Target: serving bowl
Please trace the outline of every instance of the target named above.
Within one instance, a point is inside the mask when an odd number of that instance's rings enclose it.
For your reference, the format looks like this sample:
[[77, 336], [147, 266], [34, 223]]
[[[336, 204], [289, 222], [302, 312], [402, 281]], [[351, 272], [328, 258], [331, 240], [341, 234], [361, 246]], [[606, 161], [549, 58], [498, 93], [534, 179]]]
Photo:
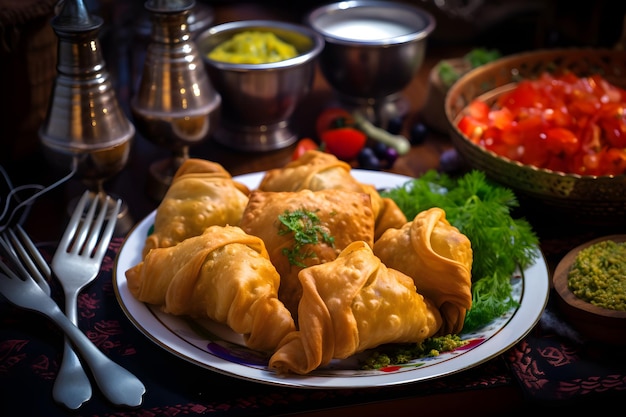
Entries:
[[472, 69], [471, 64], [465, 58], [454, 58], [440, 61], [430, 70], [428, 78], [428, 84], [426, 100], [421, 111], [422, 117], [427, 125], [439, 132], [444, 133], [449, 130], [449, 126], [445, 112], [444, 101], [450, 85], [448, 85], [440, 78], [440, 70], [442, 65], [448, 65], [455, 69], [458, 73], [466, 73]]
[[[214, 135], [216, 141], [230, 148], [248, 151], [267, 151], [281, 148], [291, 145], [299, 138], [291, 128], [290, 118], [300, 102], [309, 92], [313, 83], [318, 56], [324, 47], [324, 42], [321, 36], [306, 26], [279, 21], [265, 20], [246, 20], [224, 23], [210, 28], [198, 35], [196, 41], [212, 84], [222, 97], [221, 122]], [[236, 63], [222, 61], [210, 58], [209, 54], [214, 48], [243, 32], [254, 32], [271, 33], [281, 40], [294, 46], [298, 56], [280, 61], [264, 63]]]
[[626, 175], [607, 176], [581, 175], [544, 169], [518, 162], [499, 155], [473, 142], [456, 126], [463, 112], [473, 99], [480, 98], [491, 104], [502, 94], [513, 89], [519, 80], [536, 78], [545, 71], [569, 71], [579, 76], [599, 74], [611, 83], [623, 88], [626, 84], [626, 55], [623, 51], [595, 49], [554, 49], [522, 53], [505, 57], [470, 71], [461, 77], [449, 90], [445, 98], [445, 111], [453, 144], [469, 167], [484, 171], [488, 177], [514, 190], [520, 199], [530, 203], [535, 210], [555, 215], [561, 220], [600, 225], [626, 223]]
[[586, 337], [598, 341], [614, 344], [626, 344], [626, 311], [616, 310], [600, 307], [578, 297], [572, 292], [568, 286], [569, 273], [580, 251], [602, 241], [611, 240], [617, 243], [626, 242], [626, 235], [609, 235], [586, 242], [569, 251], [557, 266], [553, 275], [553, 285], [558, 296], [557, 300], [559, 307], [573, 327]]
[[305, 18], [306, 23], [324, 37], [325, 46], [319, 60], [320, 69], [324, 77], [337, 94], [340, 100], [349, 107], [362, 107], [369, 117], [379, 119], [402, 114], [406, 109], [403, 108], [400, 92], [409, 84], [422, 65], [425, 54], [427, 38], [435, 28], [436, 24], [434, 17], [423, 9], [409, 4], [386, 1], [364, 0], [355, 0], [327, 4], [316, 8], [309, 12]]

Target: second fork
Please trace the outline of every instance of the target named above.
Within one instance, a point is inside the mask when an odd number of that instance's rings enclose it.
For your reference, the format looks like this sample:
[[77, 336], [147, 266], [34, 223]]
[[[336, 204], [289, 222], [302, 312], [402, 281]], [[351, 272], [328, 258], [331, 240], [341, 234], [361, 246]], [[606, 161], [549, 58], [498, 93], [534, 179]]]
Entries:
[[[52, 261], [52, 268], [63, 289], [65, 298], [65, 313], [72, 323], [78, 326], [77, 307], [77, 300], [80, 292], [84, 287], [95, 279], [103, 256], [108, 246], [120, 207], [120, 200], [109, 215], [110, 201], [110, 196], [95, 195], [93, 199], [87, 190], [79, 201], [70, 220]], [[69, 341], [66, 337], [61, 366], [53, 387], [53, 395], [56, 400], [62, 402], [71, 408], [77, 408], [91, 397], [92, 392], [89, 380], [85, 374], [78, 357], [72, 349]], [[70, 274], [67, 269], [81, 268], [79, 261], [83, 260], [88, 263], [92, 260], [92, 251], [97, 251], [92, 263], [97, 261], [97, 268], [89, 268], [85, 264], [84, 269], [91, 269], [94, 273], [80, 274]], [[108, 221], [104, 234], [97, 248], [99, 235], [108, 214]], [[98, 216], [94, 219], [99, 202], [100, 206]], [[72, 253], [80, 254], [80, 258], [72, 257]]]

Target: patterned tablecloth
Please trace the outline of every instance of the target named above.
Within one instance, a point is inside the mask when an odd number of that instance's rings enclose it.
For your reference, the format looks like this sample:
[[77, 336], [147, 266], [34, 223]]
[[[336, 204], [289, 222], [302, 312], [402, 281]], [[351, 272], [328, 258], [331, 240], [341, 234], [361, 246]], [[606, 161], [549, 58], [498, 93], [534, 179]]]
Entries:
[[[243, 415], [259, 416], [285, 414], [412, 397], [504, 387], [519, 388], [528, 404], [555, 406], [584, 402], [604, 404], [626, 394], [626, 359], [622, 350], [583, 341], [559, 319], [557, 309], [550, 303], [540, 322], [527, 337], [506, 352], [487, 362], [457, 374], [422, 382], [390, 387], [330, 390], [324, 389], [299, 389], [266, 385], [225, 376], [196, 366], [169, 353], [141, 334], [126, 317], [118, 304], [111, 279], [115, 256], [122, 242], [122, 238], [114, 238], [97, 281], [85, 289], [79, 297], [79, 313], [80, 327], [99, 348], [115, 361], [140, 377], [147, 389], [142, 408], [129, 410], [111, 407], [95, 388], [93, 398], [76, 412], [71, 413], [54, 403], [51, 395], [53, 383], [61, 360], [63, 336], [53, 324], [35, 313], [20, 310], [2, 299], [0, 304], [0, 416], [52, 416], [80, 415], [98, 417], [112, 416]], [[62, 291], [57, 283], [53, 282], [53, 298], [62, 301]], [[44, 245], [41, 249], [50, 258], [54, 245]]]

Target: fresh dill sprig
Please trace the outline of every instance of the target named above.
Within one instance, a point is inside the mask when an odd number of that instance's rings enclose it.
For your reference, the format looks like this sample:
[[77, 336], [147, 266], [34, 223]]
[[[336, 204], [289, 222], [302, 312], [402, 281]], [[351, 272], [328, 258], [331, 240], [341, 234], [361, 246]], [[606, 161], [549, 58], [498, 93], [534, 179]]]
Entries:
[[321, 221], [315, 212], [302, 209], [298, 209], [294, 211], [285, 210], [284, 214], [277, 216], [283, 227], [279, 228], [279, 234], [284, 235], [293, 232], [294, 244], [292, 248], [283, 248], [282, 253], [287, 256], [290, 264], [305, 268], [304, 259], [317, 256], [314, 252], [304, 250], [305, 245], [315, 245], [320, 243], [320, 236], [322, 242], [334, 247], [334, 237], [330, 236], [324, 227], [320, 225]]
[[511, 297], [512, 286], [511, 277], [518, 268], [522, 270], [531, 265], [538, 256], [538, 238], [526, 220], [512, 217], [511, 211], [520, 204], [512, 190], [488, 181], [483, 172], [476, 170], [471, 171], [458, 178], [454, 178], [434, 170], [430, 170], [421, 177], [410, 181], [402, 186], [383, 192], [383, 196], [392, 198], [409, 219], [413, 219], [419, 212], [434, 207], [441, 207], [446, 213], [446, 219], [470, 240], [473, 253], [472, 276], [472, 306], [466, 315], [463, 330], [468, 331], [482, 327], [517, 303]]

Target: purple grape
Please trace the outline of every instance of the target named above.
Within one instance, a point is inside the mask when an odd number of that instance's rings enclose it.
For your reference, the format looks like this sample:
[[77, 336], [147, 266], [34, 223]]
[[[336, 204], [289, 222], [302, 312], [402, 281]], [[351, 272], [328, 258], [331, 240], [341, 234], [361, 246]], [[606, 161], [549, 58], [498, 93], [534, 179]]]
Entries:
[[368, 170], [380, 170], [380, 159], [376, 155], [373, 149], [369, 147], [365, 147], [358, 153], [357, 159], [360, 168]]
[[411, 128], [409, 140], [412, 145], [418, 145], [423, 144], [428, 134], [428, 128], [425, 124], [421, 122], [417, 122]]

